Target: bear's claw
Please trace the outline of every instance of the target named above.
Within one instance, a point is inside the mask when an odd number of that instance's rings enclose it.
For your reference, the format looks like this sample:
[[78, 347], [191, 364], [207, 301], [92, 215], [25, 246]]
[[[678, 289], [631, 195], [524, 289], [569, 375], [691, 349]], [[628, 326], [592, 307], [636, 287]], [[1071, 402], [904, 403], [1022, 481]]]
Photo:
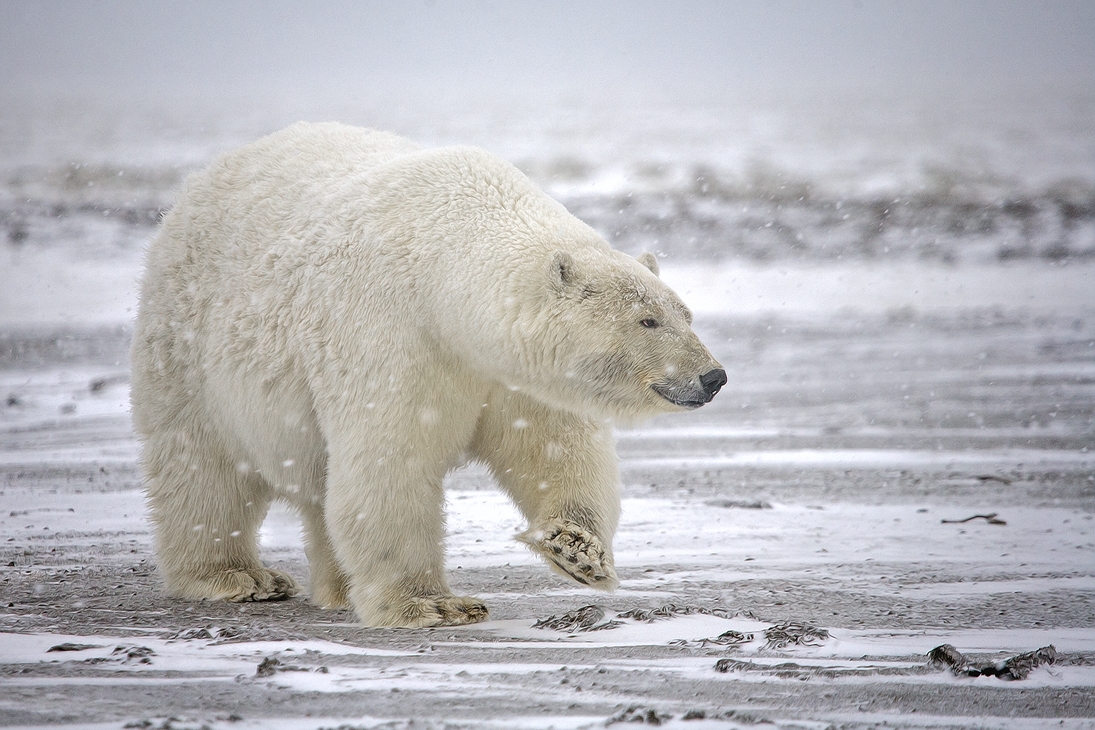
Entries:
[[566, 520], [556, 520], [541, 528], [527, 531], [518, 536], [519, 540], [527, 544], [544, 558], [559, 572], [583, 584], [599, 590], [614, 590], [618, 585], [618, 580], [612, 564], [611, 557], [607, 555], [600, 540], [596, 536], [574, 523]]

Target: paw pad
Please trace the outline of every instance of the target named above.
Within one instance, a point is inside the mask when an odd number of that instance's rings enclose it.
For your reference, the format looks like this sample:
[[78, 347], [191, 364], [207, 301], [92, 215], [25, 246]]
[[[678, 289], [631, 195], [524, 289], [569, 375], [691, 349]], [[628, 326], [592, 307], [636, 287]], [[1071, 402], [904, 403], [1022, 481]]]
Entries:
[[612, 590], [619, 584], [610, 558], [606, 553], [599, 538], [575, 523], [564, 520], [556, 520], [540, 528], [523, 533], [519, 538], [542, 556], [558, 571], [584, 585], [605, 590]]

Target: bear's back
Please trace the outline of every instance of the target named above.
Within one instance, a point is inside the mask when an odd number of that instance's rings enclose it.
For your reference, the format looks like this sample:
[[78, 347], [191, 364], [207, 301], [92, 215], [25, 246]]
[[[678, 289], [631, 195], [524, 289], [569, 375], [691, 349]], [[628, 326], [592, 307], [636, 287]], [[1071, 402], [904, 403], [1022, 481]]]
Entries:
[[[349, 349], [384, 338], [428, 336], [483, 372], [492, 372], [514, 352], [511, 333], [520, 317], [534, 318], [544, 294], [551, 255], [560, 247], [596, 268], [606, 263], [611, 250], [595, 232], [548, 197], [511, 164], [475, 147], [450, 147], [426, 150], [396, 135], [337, 124], [298, 124], [227, 154], [191, 178], [147, 253], [139, 331], [166, 336], [180, 322], [187, 339], [178, 352], [199, 349], [242, 362], [286, 363], [300, 352], [321, 350], [334, 339]], [[355, 336], [331, 338], [338, 322], [353, 322]], [[200, 371], [202, 356], [194, 352], [186, 357]]]
[[317, 245], [337, 246], [345, 242], [345, 229], [361, 206], [362, 181], [373, 169], [419, 151], [422, 147], [391, 133], [333, 123], [298, 123], [221, 156], [203, 170], [191, 174], [146, 256], [145, 290], [165, 288], [208, 290], [213, 297], [242, 285], [263, 286], [262, 281], [247, 282], [248, 274], [259, 274], [266, 254], [272, 253], [286, 258], [286, 266], [315, 257]]
[[[174, 342], [172, 323], [184, 323], [186, 331], [260, 330], [262, 321], [284, 319], [293, 307], [292, 295], [314, 287], [313, 298], [323, 295], [326, 282], [316, 278], [314, 265], [336, 254], [345, 241], [346, 214], [340, 222], [335, 214], [355, 207], [353, 191], [370, 170], [422, 149], [417, 145], [394, 134], [333, 123], [298, 123], [219, 157], [206, 168], [191, 175], [146, 253], [141, 289], [142, 308], [138, 320], [139, 335]], [[189, 347], [176, 348], [175, 358]], [[157, 355], [157, 362], [172, 359]]]
[[190, 210], [223, 211], [234, 217], [251, 210], [266, 201], [275, 217], [279, 210], [284, 212], [288, 201], [309, 201], [319, 206], [333, 198], [332, 193], [340, 187], [367, 174], [372, 169], [418, 151], [421, 147], [394, 134], [335, 123], [305, 123], [301, 122], [260, 139], [237, 150], [222, 155], [207, 168], [188, 177], [177, 207], [185, 207]]
[[230, 175], [233, 171], [253, 173], [252, 184], [258, 178], [295, 176], [299, 179], [307, 173], [309, 177], [331, 180], [343, 175], [359, 174], [422, 149], [419, 145], [391, 133], [333, 122], [323, 123], [299, 122], [222, 156], [206, 172], [206, 176]]

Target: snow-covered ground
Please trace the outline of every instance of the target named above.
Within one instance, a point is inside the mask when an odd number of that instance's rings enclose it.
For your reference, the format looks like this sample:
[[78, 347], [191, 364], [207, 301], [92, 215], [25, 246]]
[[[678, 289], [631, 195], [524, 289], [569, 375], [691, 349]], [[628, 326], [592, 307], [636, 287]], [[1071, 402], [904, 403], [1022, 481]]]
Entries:
[[[0, 118], [0, 514], [0, 726], [222, 728], [596, 727], [641, 716], [677, 727], [742, 727], [764, 721], [787, 727], [1095, 727], [1095, 99], [1057, 94], [1034, 99], [965, 99], [944, 108], [929, 99], [790, 100], [764, 96], [705, 103], [545, 101], [511, 104], [333, 106], [319, 101], [248, 110], [166, 104], [159, 110], [73, 100], [16, 100]], [[621, 590], [598, 595], [556, 577], [512, 539], [522, 522], [482, 469], [470, 464], [449, 477], [448, 565], [453, 588], [486, 599], [492, 621], [472, 627], [423, 631], [360, 630], [349, 613], [314, 610], [304, 599], [268, 604], [183, 603], [160, 596], [128, 413], [128, 342], [142, 245], [184, 174], [217, 153], [298, 118], [334, 118], [401, 131], [428, 144], [471, 142], [508, 156], [624, 251], [657, 250], [665, 277], [697, 312], [697, 328], [727, 369], [731, 384], [699, 412], [618, 431], [625, 507], [616, 545]], [[1017, 681], [955, 675], [928, 663], [926, 652], [944, 643], [984, 664], [1053, 644], [1058, 659]], [[307, 581], [296, 517], [275, 507], [262, 530], [265, 558]], [[533, 624], [594, 603], [603, 611], [595, 631], [540, 629]], [[617, 614], [673, 604], [677, 609], [651, 622]], [[780, 629], [803, 641], [779, 646]]]

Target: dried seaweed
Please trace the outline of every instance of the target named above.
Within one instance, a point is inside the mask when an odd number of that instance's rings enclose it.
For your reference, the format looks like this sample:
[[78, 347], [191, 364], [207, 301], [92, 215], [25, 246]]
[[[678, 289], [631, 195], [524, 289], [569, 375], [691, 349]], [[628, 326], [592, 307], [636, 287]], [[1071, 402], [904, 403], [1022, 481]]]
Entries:
[[672, 646], [696, 646], [700, 647], [717, 646], [727, 647], [730, 646], [736, 646], [751, 642], [754, 638], [753, 633], [745, 633], [734, 630], [729, 630], [713, 638], [704, 638], [696, 640], [691, 640], [680, 639], [669, 642]]
[[984, 519], [988, 524], [999, 525], [1007, 525], [1006, 521], [998, 518], [996, 513], [995, 513], [973, 515], [963, 519], [948, 520], [950, 519], [942, 519], [940, 523], [949, 524], [963, 524], [976, 519]]
[[155, 655], [155, 652], [149, 647], [133, 645], [118, 645], [113, 651], [110, 658], [125, 664], [139, 663], [140, 664], [152, 664], [150, 657]]
[[697, 615], [709, 615], [721, 618], [732, 618], [732, 614], [724, 609], [710, 609], [696, 606], [667, 604], [656, 608], [634, 609], [616, 614], [616, 619], [606, 621], [604, 609], [596, 605], [589, 605], [561, 615], [555, 615], [538, 621], [533, 624], [533, 628], [550, 629], [569, 632], [585, 632], [612, 629], [624, 624], [624, 619], [649, 623], [678, 616]]
[[258, 678], [268, 678], [280, 672], [317, 672], [323, 674], [330, 672], [326, 666], [321, 666], [317, 668], [312, 668], [283, 663], [274, 656], [268, 656], [263, 659], [257, 667], [255, 676]]
[[640, 705], [632, 705], [621, 711], [607, 720], [605, 724], [610, 725], [617, 723], [636, 723], [658, 726], [674, 718], [671, 714], [660, 712], [653, 708], [644, 707]]
[[988, 664], [977, 664], [968, 658], [951, 645], [946, 644], [935, 647], [928, 653], [929, 665], [948, 668], [954, 675], [971, 677], [994, 676], [1005, 681], [1023, 680], [1036, 668], [1044, 664], [1051, 665], [1057, 661], [1057, 653], [1055, 647], [1051, 645], [1016, 655], [1000, 662]]
[[605, 613], [604, 609], [596, 605], [589, 605], [561, 615], [554, 615], [533, 624], [533, 628], [548, 629], [569, 632], [585, 632], [596, 631], [614, 628], [623, 624], [623, 622], [614, 620], [604, 621]]
[[694, 606], [670, 604], [666, 604], [660, 607], [651, 609], [633, 609], [616, 615], [618, 619], [629, 619], [649, 623], [678, 616], [695, 615], [709, 615], [721, 618], [732, 618], [733, 614], [723, 609], [710, 609]]
[[67, 642], [51, 646], [46, 652], [78, 652], [101, 647], [104, 645], [98, 644], [86, 644]]
[[807, 625], [790, 622], [786, 622], [771, 626], [763, 632], [767, 641], [766, 649], [781, 649], [790, 645], [813, 646], [818, 646], [831, 636], [827, 630]]

